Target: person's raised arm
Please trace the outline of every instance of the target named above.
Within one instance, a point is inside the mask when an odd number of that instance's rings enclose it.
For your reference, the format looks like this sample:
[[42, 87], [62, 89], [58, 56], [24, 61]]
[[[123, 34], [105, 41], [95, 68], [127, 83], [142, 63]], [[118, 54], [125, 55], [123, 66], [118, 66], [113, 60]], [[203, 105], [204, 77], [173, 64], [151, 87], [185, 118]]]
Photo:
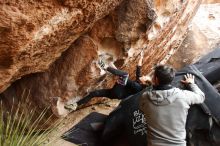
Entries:
[[[204, 102], [205, 98], [205, 95], [195, 83], [194, 78], [195, 78], [194, 75], [190, 74], [188, 74], [184, 76], [185, 80], [181, 80], [182, 83], [186, 85], [189, 89], [190, 91], [184, 90], [185, 96], [186, 94], [186, 99], [187, 99], [189, 104], [199, 104], [203, 102]], [[190, 92], [191, 90], [193, 92]]]
[[141, 76], [141, 69], [143, 62], [144, 53], [143, 50], [140, 54], [140, 59], [139, 57], [138, 65], [136, 67], [136, 81], [139, 81], [139, 79]]
[[138, 66], [142, 66], [143, 64], [144, 51], [142, 50], [140, 54], [140, 57], [138, 62]]

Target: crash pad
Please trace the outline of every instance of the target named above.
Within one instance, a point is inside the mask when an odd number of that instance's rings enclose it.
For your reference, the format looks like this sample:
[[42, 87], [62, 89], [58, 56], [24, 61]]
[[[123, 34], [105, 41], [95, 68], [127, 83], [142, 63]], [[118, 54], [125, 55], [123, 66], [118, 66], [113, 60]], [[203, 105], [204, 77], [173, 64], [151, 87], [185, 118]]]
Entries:
[[62, 138], [77, 145], [82, 146], [97, 146], [99, 142], [100, 138], [100, 131], [92, 128], [92, 125], [98, 123], [104, 123], [104, 121], [106, 117], [106, 115], [100, 113], [94, 112], [93, 112], [80, 121], [79, 123], [74, 126], [69, 130], [62, 135]]

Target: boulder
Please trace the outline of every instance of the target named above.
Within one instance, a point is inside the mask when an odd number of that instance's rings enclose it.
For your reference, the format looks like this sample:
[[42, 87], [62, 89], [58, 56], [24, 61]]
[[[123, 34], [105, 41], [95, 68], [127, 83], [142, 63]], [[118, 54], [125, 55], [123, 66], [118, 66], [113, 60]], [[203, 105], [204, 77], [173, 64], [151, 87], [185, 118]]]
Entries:
[[[185, 37], [188, 25], [199, 7], [201, 0], [182, 1], [170, 0], [163, 1], [159, 0], [149, 1], [151, 0], [97, 0], [89, 1], [83, 0], [79, 1], [71, 0], [49, 0], [32, 2], [27, 1], [13, 2], [2, 2], [0, 12], [4, 14], [3, 24], [0, 20], [0, 31], [5, 34], [0, 36], [2, 39], [0, 55], [5, 57], [0, 63], [2, 67], [1, 72], [2, 72], [0, 81], [1, 91], [4, 91], [1, 95], [4, 99], [9, 100], [13, 97], [29, 96], [39, 107], [49, 105], [49, 101], [50, 97], [59, 96], [66, 100], [70, 99], [77, 100], [82, 97], [88, 92], [95, 89], [111, 87], [114, 83], [114, 77], [104, 72], [98, 67], [97, 63], [99, 59], [103, 59], [107, 63], [114, 62], [117, 67], [130, 73], [130, 77], [134, 79], [134, 73], [139, 57], [140, 52], [143, 50], [145, 54], [143, 69], [143, 74], [149, 74], [156, 63], [165, 63], [169, 58], [178, 48]], [[20, 26], [19, 22], [26, 17], [24, 23]], [[9, 65], [6, 59], [12, 60]], [[13, 82], [14, 82], [6, 91], [5, 89]], [[32, 29], [26, 29], [31, 26]], [[8, 14], [9, 12], [14, 14]]]
[[214, 49], [220, 47], [220, 13], [219, 11], [220, 7], [220, 3], [215, 3], [217, 4], [203, 4], [201, 5], [190, 26], [189, 25], [189, 30], [186, 37], [177, 52], [172, 56], [168, 62], [174, 66], [175, 68], [179, 69], [189, 64], [195, 63], [197, 61], [204, 55], [210, 52]]

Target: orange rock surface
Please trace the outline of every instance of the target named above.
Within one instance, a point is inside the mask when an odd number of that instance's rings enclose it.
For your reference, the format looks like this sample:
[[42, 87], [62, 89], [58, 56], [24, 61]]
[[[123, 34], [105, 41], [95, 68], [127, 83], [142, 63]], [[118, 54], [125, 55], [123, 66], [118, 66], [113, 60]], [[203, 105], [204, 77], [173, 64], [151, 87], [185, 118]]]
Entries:
[[184, 38], [189, 24], [201, 3], [201, 0], [192, 0], [188, 1], [178, 0], [156, 0], [152, 1], [148, 0], [129, 0], [125, 1], [119, 0], [62, 0], [30, 1], [8, 1], [0, 2], [0, 41], [0, 89], [3, 97], [20, 97], [25, 90], [30, 92], [29, 95], [38, 106], [44, 106], [49, 104], [49, 98], [55, 96], [59, 96], [65, 99], [73, 98], [77, 100], [90, 91], [95, 89], [111, 87], [114, 82], [114, 77], [101, 71], [97, 64], [98, 59], [102, 58], [107, 63], [114, 62], [117, 67], [130, 73], [133, 79], [136, 65], [141, 51], [144, 50], [145, 54], [143, 69], [143, 74], [149, 74], [155, 63], [165, 63], [173, 53], [177, 50]]

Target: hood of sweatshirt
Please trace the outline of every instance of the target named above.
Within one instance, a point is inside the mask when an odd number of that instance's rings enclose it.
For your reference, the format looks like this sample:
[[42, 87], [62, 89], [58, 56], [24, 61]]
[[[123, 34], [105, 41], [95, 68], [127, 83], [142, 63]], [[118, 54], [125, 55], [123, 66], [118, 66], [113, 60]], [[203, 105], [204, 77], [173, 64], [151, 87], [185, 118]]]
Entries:
[[151, 91], [147, 92], [146, 91], [147, 96], [152, 103], [159, 106], [163, 105], [167, 105], [173, 102], [178, 97], [174, 95], [178, 94], [178, 90], [180, 90], [180, 89], [173, 87], [173, 88], [165, 90], [158, 90], [152, 89]]

